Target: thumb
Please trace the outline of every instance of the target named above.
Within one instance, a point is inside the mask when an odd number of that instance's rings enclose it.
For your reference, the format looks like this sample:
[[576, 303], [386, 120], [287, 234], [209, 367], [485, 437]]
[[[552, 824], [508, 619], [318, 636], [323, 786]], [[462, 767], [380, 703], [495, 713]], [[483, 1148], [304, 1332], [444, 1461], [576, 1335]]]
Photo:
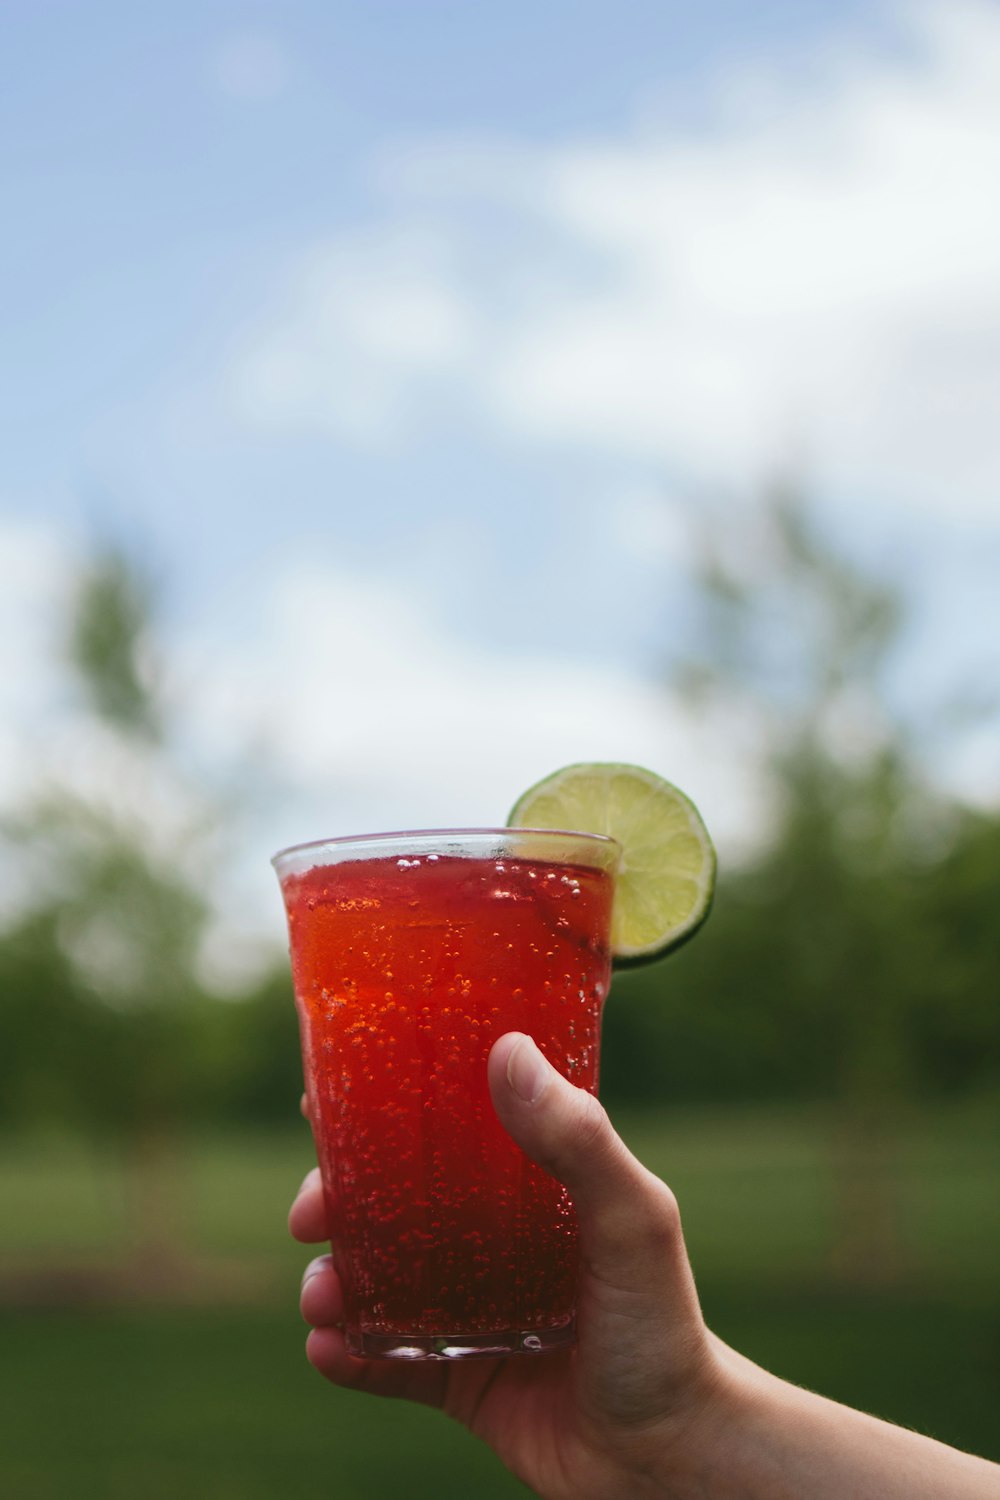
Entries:
[[578, 1217], [581, 1253], [580, 1345], [622, 1338], [620, 1319], [628, 1319], [631, 1340], [637, 1325], [678, 1353], [702, 1342], [704, 1327], [684, 1244], [676, 1198], [667, 1186], [638, 1162], [614, 1130], [604, 1109], [593, 1095], [568, 1083], [548, 1062], [529, 1036], [510, 1032], [494, 1043], [487, 1068], [493, 1103], [501, 1123], [529, 1157], [568, 1188]]

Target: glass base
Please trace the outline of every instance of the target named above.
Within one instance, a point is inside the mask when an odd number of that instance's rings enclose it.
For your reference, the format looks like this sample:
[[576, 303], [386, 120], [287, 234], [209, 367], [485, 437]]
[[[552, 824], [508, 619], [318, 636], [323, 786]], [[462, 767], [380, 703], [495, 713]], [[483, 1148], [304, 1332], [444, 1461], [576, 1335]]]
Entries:
[[345, 1334], [348, 1351], [358, 1357], [409, 1360], [452, 1360], [508, 1356], [514, 1354], [538, 1354], [570, 1346], [576, 1341], [575, 1322], [571, 1321], [558, 1327], [526, 1330], [507, 1330], [489, 1333], [428, 1335], [384, 1334], [350, 1330]]

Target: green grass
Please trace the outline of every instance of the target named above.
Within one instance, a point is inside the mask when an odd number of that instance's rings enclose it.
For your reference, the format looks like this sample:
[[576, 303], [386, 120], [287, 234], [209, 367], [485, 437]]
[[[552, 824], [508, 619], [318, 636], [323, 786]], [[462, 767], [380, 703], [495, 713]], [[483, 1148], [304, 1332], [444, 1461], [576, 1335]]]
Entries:
[[[634, 1151], [673, 1186], [680, 1200], [696, 1270], [717, 1280], [826, 1281], [837, 1235], [839, 1194], [833, 1124], [821, 1110], [734, 1109], [625, 1114], [615, 1121]], [[916, 1116], [896, 1137], [890, 1182], [907, 1268], [923, 1285], [962, 1285], [977, 1292], [993, 1285], [1000, 1241], [1000, 1200], [995, 1190], [1000, 1164], [1000, 1139], [993, 1109], [967, 1107]], [[214, 1134], [187, 1142], [180, 1151], [176, 1214], [185, 1237], [207, 1254], [260, 1260], [281, 1275], [294, 1271], [303, 1257], [284, 1232], [288, 1202], [314, 1158], [305, 1126], [282, 1135]], [[127, 1194], [120, 1163], [111, 1151], [54, 1136], [0, 1141], [0, 1264], [4, 1258], [42, 1260], [105, 1256], [121, 1246], [128, 1227]]]
[[[0, 1492], [22, 1500], [135, 1500], [231, 1500], [288, 1500], [329, 1494], [339, 1500], [437, 1499], [442, 1493], [500, 1500], [525, 1493], [478, 1444], [436, 1412], [336, 1392], [305, 1365], [294, 1309], [255, 1308], [237, 1311], [161, 1311], [0, 1315], [0, 1384], [5, 1394], [0, 1424]], [[996, 1431], [996, 1371], [990, 1367], [990, 1328], [980, 1312], [925, 1300], [796, 1295], [740, 1298], [703, 1285], [707, 1312], [721, 1334], [784, 1376], [956, 1444], [1000, 1457]]]
[[178, 1500], [298, 1500], [321, 1495], [343, 1500], [388, 1500], [401, 1492], [415, 1500], [437, 1500], [441, 1493], [498, 1497], [524, 1494], [487, 1451], [437, 1412], [337, 1392], [306, 1366], [301, 1350], [304, 1330], [291, 1306], [285, 1311], [268, 1309], [39, 1315], [0, 1315], [0, 1383], [5, 1393], [0, 1425], [0, 1492], [20, 1500]]
[[[0, 1309], [0, 1493], [21, 1499], [142, 1500], [282, 1500], [325, 1494], [346, 1500], [474, 1494], [484, 1500], [525, 1494], [487, 1452], [435, 1412], [351, 1396], [328, 1387], [305, 1363], [296, 1304], [299, 1272], [308, 1253], [290, 1242], [283, 1227], [288, 1201], [311, 1160], [308, 1138], [301, 1129], [283, 1138], [218, 1135], [187, 1145], [178, 1212], [186, 1236], [208, 1260], [257, 1267], [257, 1301], [244, 1306]], [[780, 1375], [956, 1444], [1000, 1457], [997, 1433], [997, 1140], [987, 1114], [941, 1112], [912, 1121], [896, 1142], [891, 1187], [902, 1233], [903, 1273], [895, 1287], [878, 1293], [839, 1287], [829, 1274], [838, 1218], [832, 1130], [820, 1112], [732, 1111], [628, 1117], [619, 1122], [628, 1141], [678, 1191], [707, 1318], [721, 1336]], [[114, 1157], [50, 1138], [0, 1143], [0, 1267], [105, 1261], [119, 1252], [127, 1219], [127, 1192]]]
[[[720, 1281], [771, 1283], [785, 1287], [789, 1281], [819, 1284], [828, 1280], [841, 1229], [845, 1166], [835, 1122], [821, 1109], [767, 1109], [693, 1110], [622, 1117], [616, 1123], [632, 1150], [671, 1185], [680, 1200], [688, 1245], [696, 1271]], [[975, 1104], [924, 1112], [897, 1127], [889, 1148], [887, 1180], [878, 1189], [888, 1193], [899, 1242], [901, 1277], [920, 1286], [941, 1288], [973, 1298], [990, 1294], [996, 1288], [1000, 1243], [1000, 1133], [995, 1105]]]

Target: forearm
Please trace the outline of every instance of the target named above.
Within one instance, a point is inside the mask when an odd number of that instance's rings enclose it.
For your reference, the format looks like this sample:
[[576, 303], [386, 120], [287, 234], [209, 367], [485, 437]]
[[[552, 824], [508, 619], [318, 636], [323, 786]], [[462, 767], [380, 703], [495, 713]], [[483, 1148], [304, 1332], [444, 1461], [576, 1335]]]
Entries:
[[1000, 1500], [1000, 1467], [916, 1433], [846, 1407], [771, 1376], [725, 1346], [717, 1345], [721, 1394], [715, 1433], [711, 1442], [702, 1441], [700, 1459], [695, 1454], [685, 1487], [664, 1490], [681, 1500], [819, 1500], [953, 1500]]

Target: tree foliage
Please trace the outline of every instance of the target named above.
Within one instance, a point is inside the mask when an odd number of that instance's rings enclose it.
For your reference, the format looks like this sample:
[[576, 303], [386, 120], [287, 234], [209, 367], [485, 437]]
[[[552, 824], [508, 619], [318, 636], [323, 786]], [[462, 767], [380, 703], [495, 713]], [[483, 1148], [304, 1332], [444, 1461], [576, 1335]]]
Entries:
[[[763, 758], [761, 797], [770, 814], [767, 833], [750, 859], [722, 872], [714, 912], [705, 933], [667, 962], [616, 977], [607, 1015], [602, 1088], [611, 1102], [827, 1099], [865, 1115], [928, 1093], [963, 1093], [995, 1085], [1000, 1077], [1000, 934], [994, 914], [1000, 879], [1000, 817], [955, 806], [929, 788], [919, 761], [920, 730], [894, 709], [893, 667], [908, 619], [900, 591], [832, 548], [797, 497], [785, 491], [746, 521], [702, 530], [692, 599], [692, 647], [672, 664], [673, 682], [701, 712], [734, 716]], [[58, 1118], [129, 1141], [197, 1119], [287, 1120], [294, 1115], [301, 1077], [286, 958], [242, 995], [223, 1002], [203, 993], [198, 958], [209, 914], [200, 872], [213, 856], [210, 838], [228, 813], [187, 780], [160, 687], [152, 593], [143, 570], [114, 548], [98, 551], [83, 571], [67, 628], [66, 658], [79, 708], [79, 757], [53, 769], [4, 836], [32, 877], [28, 895], [0, 938], [0, 1122]]]
[[80, 576], [66, 627], [66, 659], [78, 708], [75, 752], [66, 764], [44, 767], [33, 797], [8, 828], [31, 878], [21, 916], [0, 943], [0, 962], [7, 980], [2, 1026], [19, 1064], [11, 1097], [28, 1113], [47, 1112], [127, 1137], [143, 1130], [171, 1129], [201, 1087], [196, 1039], [204, 999], [196, 978], [196, 958], [206, 916], [205, 898], [179, 851], [181, 818], [168, 802], [181, 803], [151, 671], [152, 602], [140, 570], [116, 549], [96, 553]]
[[81, 692], [97, 715], [128, 738], [159, 739], [162, 727], [155, 687], [150, 584], [138, 562], [113, 546], [102, 550], [91, 559], [78, 584], [66, 652]]
[[695, 943], [662, 966], [619, 979], [607, 1020], [605, 1080], [612, 1098], [828, 1098], [870, 1117], [922, 1092], [982, 1088], [996, 1082], [1000, 1067], [996, 996], [1000, 982], [1000, 951], [993, 912], [1000, 874], [1000, 820], [955, 807], [929, 784], [916, 753], [920, 730], [894, 708], [893, 666], [905, 634], [907, 613], [899, 589], [833, 549], [798, 496], [785, 489], [740, 526], [706, 527], [697, 537], [694, 649], [673, 665], [674, 680], [689, 702], [708, 713], [735, 705], [764, 754], [763, 796], [771, 814], [768, 834], [754, 855], [737, 869], [723, 870], [711, 924]]

